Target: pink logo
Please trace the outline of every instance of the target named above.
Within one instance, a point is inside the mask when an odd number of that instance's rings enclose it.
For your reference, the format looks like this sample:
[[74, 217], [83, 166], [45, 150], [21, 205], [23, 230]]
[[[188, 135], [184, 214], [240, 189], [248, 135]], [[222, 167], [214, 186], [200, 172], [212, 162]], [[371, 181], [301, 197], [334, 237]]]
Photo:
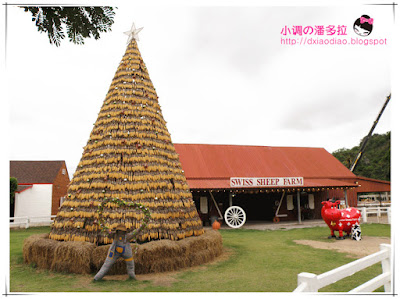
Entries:
[[355, 33], [360, 36], [364, 37], [370, 35], [373, 29], [373, 27], [374, 19], [370, 17], [367, 15], [363, 15], [355, 21], [353, 27]]
[[373, 23], [373, 18], [368, 19], [363, 17], [360, 17], [360, 23], [362, 24], [366, 22], [370, 24], [371, 26]]

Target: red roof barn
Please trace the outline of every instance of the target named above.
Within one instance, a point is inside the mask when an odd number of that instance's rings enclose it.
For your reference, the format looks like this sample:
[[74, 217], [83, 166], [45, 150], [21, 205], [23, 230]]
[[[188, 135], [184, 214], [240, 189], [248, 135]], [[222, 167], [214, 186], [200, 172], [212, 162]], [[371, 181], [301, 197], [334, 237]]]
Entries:
[[[311, 217], [320, 218], [321, 202], [333, 197], [346, 201], [349, 206], [357, 206], [357, 190], [368, 190], [372, 183], [375, 187], [375, 191], [381, 192], [390, 190], [390, 182], [372, 180], [358, 177], [349, 170], [338, 160], [323, 148], [295, 147], [246, 146], [238, 145], [182, 144], [174, 144], [176, 150], [180, 156], [180, 161], [190, 188], [193, 194], [196, 205], [200, 213], [206, 220], [211, 215], [220, 216], [231, 204], [243, 206], [250, 220], [272, 220], [278, 215], [282, 215], [281, 220], [299, 219], [297, 202], [300, 201], [300, 210]], [[284, 184], [291, 181], [299, 180], [294, 184]]]

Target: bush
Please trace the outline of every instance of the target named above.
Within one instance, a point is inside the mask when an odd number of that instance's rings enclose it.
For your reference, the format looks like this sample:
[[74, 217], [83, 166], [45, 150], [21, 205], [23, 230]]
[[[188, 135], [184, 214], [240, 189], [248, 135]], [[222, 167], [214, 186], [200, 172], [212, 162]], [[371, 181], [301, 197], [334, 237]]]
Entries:
[[10, 204], [13, 204], [15, 199], [15, 193], [18, 187], [18, 182], [16, 178], [12, 177], [10, 177]]

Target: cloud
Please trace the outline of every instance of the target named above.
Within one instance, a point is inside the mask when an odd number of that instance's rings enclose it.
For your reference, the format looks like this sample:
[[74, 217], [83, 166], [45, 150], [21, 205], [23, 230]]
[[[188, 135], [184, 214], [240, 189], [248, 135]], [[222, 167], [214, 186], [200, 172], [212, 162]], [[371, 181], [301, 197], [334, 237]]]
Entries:
[[[24, 159], [54, 157], [66, 159], [71, 175], [77, 164], [92, 127], [125, 49], [126, 37], [123, 32], [129, 29], [134, 19], [137, 27], [145, 27], [140, 36], [139, 47], [157, 92], [167, 126], [174, 142], [248, 144], [285, 146], [317, 146], [332, 149], [355, 145], [370, 128], [390, 88], [390, 47], [290, 47], [280, 44], [281, 30], [285, 25], [350, 24], [365, 10], [383, 26], [374, 28], [374, 36], [383, 37], [389, 32], [391, 11], [386, 12], [387, 7], [266, 7], [200, 7], [182, 6], [142, 7], [125, 4], [118, 9], [112, 32], [102, 35], [99, 41], [89, 40], [82, 46], [74, 46], [65, 40], [60, 48], [49, 45], [46, 36], [37, 32], [28, 15], [20, 9], [9, 7], [8, 24], [8, 83], [10, 90], [11, 128], [17, 136], [28, 135], [28, 139], [13, 138], [10, 144], [12, 158]], [[389, 112], [385, 112], [377, 131], [390, 128]], [[31, 151], [23, 150], [30, 141], [35, 144]]]
[[358, 127], [361, 125], [366, 128], [374, 122], [388, 95], [387, 89], [381, 89], [379, 93], [373, 93], [374, 95], [364, 99], [353, 90], [338, 90], [325, 95], [321, 99], [321, 94], [312, 95], [301, 105], [297, 105], [287, 113], [287, 117], [280, 122], [282, 129], [298, 131], [308, 131], [325, 129], [335, 127], [340, 128], [344, 126], [351, 125]]

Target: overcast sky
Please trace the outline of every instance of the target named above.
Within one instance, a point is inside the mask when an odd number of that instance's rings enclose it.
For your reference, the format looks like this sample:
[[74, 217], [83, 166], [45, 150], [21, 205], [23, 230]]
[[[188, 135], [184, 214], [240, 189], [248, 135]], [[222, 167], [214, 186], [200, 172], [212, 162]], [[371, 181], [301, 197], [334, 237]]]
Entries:
[[[284, 146], [321, 147], [331, 152], [341, 148], [350, 148], [358, 144], [370, 129], [391, 89], [391, 63], [394, 51], [392, 38], [393, 14], [391, 6], [346, 6], [324, 7], [302, 6], [298, 7], [256, 6], [186, 6], [166, 3], [162, 6], [140, 6], [121, 4], [117, 8], [112, 32], [102, 34], [99, 40], [87, 39], [84, 46], [75, 45], [65, 40], [57, 47], [50, 45], [47, 36], [38, 32], [29, 14], [14, 6], [8, 6], [7, 23], [6, 57], [9, 121], [9, 160], [65, 160], [71, 179], [113, 78], [126, 47], [127, 36], [122, 33], [129, 30], [134, 20], [137, 27], [145, 27], [140, 33], [138, 45], [158, 95], [163, 114], [174, 143], [197, 143]], [[306, 35], [310, 38], [358, 40], [374, 39], [387, 41], [385, 45], [282, 45], [282, 39], [301, 37], [281, 34], [284, 27], [303, 26], [347, 26], [346, 35]], [[360, 37], [352, 30], [355, 20], [365, 14], [373, 18], [373, 30], [368, 37]], [[374, 133], [384, 133], [391, 130], [392, 106], [390, 102]]]

